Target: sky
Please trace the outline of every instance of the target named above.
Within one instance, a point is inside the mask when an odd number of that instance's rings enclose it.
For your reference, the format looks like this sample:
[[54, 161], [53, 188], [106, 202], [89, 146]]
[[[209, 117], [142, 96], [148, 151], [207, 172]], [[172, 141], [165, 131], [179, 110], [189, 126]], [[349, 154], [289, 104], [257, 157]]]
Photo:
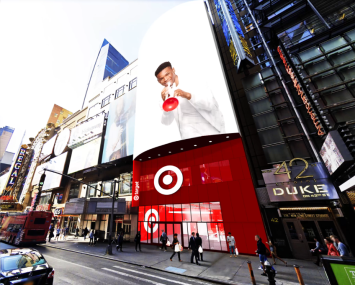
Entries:
[[[0, 53], [0, 127], [7, 126], [13, 127], [17, 138], [21, 138], [25, 130], [26, 132], [23, 143], [29, 143], [28, 138], [35, 137], [41, 128], [45, 127], [54, 103], [74, 113], [81, 108], [90, 74], [102, 43], [105, 38], [130, 62], [138, 58], [139, 46], [146, 32], [154, 20], [170, 9], [180, 4], [192, 0], [56, 0], [50, 1], [20, 0], [0, 0], [0, 36], [1, 40]], [[22, 139], [15, 139], [10, 145], [8, 151], [16, 151]]]

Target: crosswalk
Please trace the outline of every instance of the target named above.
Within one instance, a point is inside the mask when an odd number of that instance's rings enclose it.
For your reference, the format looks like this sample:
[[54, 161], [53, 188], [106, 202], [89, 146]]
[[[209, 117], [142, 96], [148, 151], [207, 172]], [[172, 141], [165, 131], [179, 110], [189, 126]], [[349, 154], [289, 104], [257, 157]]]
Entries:
[[144, 284], [148, 283], [149, 284], [164, 285], [173, 284], [173, 285], [177, 284], [181, 285], [202, 284], [212, 284], [205, 282], [196, 280], [192, 280], [189, 278], [183, 278], [187, 280], [178, 280], [178, 276], [169, 274], [165, 276], [163, 272], [159, 276], [157, 271], [155, 274], [148, 273], [141, 270], [136, 270], [136, 267], [128, 268], [130, 267], [116, 266], [111, 266], [114, 268], [109, 268], [105, 267], [101, 270], [122, 276], [124, 278], [128, 278], [132, 279], [138, 283], [136, 284]]

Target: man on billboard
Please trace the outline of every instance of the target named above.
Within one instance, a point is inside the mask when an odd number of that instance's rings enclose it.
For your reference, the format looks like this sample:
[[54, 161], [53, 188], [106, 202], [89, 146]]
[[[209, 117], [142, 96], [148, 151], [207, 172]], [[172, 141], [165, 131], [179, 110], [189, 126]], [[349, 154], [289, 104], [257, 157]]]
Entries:
[[164, 102], [167, 98], [176, 97], [179, 102], [177, 108], [169, 112], [163, 110], [161, 121], [162, 125], [170, 125], [175, 120], [180, 131], [181, 139], [186, 139], [201, 136], [211, 135], [225, 133], [225, 124], [223, 116], [215, 99], [210, 89], [204, 84], [203, 84], [194, 78], [185, 78], [183, 76], [180, 82], [180, 77], [175, 73], [175, 68], [173, 68], [170, 62], [163, 62], [157, 69], [155, 73], [157, 80], [164, 87], [162, 90], [161, 97]]

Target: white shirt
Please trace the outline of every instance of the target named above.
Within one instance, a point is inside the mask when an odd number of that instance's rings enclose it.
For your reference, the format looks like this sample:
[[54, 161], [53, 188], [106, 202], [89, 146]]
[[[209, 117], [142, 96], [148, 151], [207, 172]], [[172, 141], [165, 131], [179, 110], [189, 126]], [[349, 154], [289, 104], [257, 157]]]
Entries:
[[230, 246], [234, 246], [235, 245], [235, 241], [234, 236], [227, 236], [227, 241], [229, 245]]
[[223, 116], [219, 108], [218, 104], [210, 90], [204, 85], [195, 86], [184, 84], [180, 84], [175, 88], [191, 94], [191, 99], [189, 100], [178, 96], [179, 104], [175, 110], [168, 112], [162, 111], [161, 123], [165, 125], [169, 125], [175, 120], [177, 122], [181, 137], [181, 139], [186, 139], [195, 137], [225, 133], [225, 125]]

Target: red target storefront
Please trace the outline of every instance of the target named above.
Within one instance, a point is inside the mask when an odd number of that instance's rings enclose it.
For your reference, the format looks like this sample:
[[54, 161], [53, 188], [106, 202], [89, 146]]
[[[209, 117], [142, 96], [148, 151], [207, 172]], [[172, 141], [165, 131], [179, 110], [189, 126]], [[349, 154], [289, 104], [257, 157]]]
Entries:
[[255, 192], [241, 139], [238, 134], [224, 134], [219, 135], [200, 137], [172, 143], [158, 147], [141, 154], [134, 160], [133, 169], [133, 183], [132, 206], [139, 207], [138, 220], [138, 229], [141, 233], [143, 243], [156, 245], [160, 243], [161, 230], [166, 231], [170, 241], [176, 232], [180, 241], [184, 247], [188, 247], [188, 239], [192, 232], [198, 232], [203, 241], [204, 250], [228, 251], [226, 237], [230, 231], [235, 238], [237, 247], [240, 253], [255, 254], [256, 246], [255, 235], [260, 235], [265, 242], [266, 236]]

